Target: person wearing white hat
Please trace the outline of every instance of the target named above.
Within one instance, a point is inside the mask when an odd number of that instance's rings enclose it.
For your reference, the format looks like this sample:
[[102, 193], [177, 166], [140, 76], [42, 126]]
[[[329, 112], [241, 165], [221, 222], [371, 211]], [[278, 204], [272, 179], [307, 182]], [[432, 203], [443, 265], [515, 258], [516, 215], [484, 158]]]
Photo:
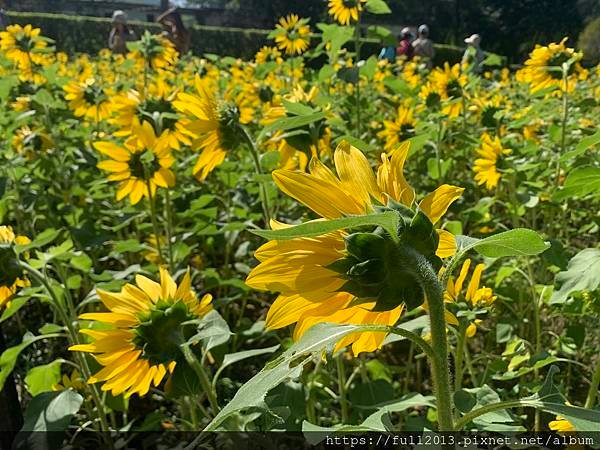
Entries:
[[464, 53], [462, 60], [462, 64], [466, 64], [471, 66], [472, 70], [478, 74], [481, 70], [481, 66], [484, 60], [485, 56], [480, 46], [481, 38], [479, 34], [473, 34], [470, 36], [463, 40], [467, 44], [467, 48]]
[[416, 40], [412, 44], [414, 51], [414, 55], [420, 57], [423, 61], [428, 69], [431, 69], [433, 66], [433, 59], [435, 55], [435, 51], [433, 43], [429, 37], [429, 29], [427, 25], [423, 24], [418, 27], [418, 36]]
[[121, 10], [114, 10], [112, 17], [112, 28], [109, 35], [108, 45], [111, 50], [115, 53], [123, 54], [127, 53], [127, 42], [136, 40], [137, 38], [134, 32], [127, 26], [127, 16], [125, 12]]

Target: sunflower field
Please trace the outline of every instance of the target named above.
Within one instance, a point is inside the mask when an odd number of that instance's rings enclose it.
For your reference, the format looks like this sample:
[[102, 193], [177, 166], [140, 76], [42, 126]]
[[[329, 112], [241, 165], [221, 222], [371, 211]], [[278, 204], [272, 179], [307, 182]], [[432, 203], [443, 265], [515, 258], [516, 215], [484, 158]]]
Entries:
[[600, 68], [581, 66], [581, 55], [565, 41], [537, 45], [521, 67], [508, 69], [492, 54], [481, 64], [445, 64], [431, 69], [420, 59], [389, 61], [360, 53], [363, 35], [386, 35], [386, 30], [360, 25], [363, 16], [389, 12], [383, 0], [330, 1], [330, 23], [312, 24], [294, 14], [280, 19], [271, 34], [272, 43], [249, 61], [214, 55], [179, 55], [168, 38], [147, 32], [121, 56], [105, 50], [96, 55], [60, 53], [38, 27], [11, 25], [0, 34], [0, 262], [0, 374], [2, 421], [12, 421], [16, 448], [127, 448], [121, 433], [133, 442], [155, 432], [167, 449], [171, 438], [191, 446], [209, 431], [304, 431], [316, 445], [322, 433], [457, 431], [550, 431], [560, 434], [600, 430], [600, 336], [600, 131], [599, 127]]

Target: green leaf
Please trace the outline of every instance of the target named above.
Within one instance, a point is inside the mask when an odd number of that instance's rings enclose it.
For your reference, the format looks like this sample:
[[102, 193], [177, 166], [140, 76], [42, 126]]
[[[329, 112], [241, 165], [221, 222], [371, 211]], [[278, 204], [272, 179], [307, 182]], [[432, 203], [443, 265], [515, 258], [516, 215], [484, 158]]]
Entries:
[[315, 114], [315, 110], [308, 106], [297, 102], [293, 102], [283, 99], [282, 102], [287, 112], [293, 115], [298, 116], [305, 116]]
[[279, 344], [272, 347], [242, 351], [225, 355], [223, 361], [221, 365], [215, 374], [212, 380], [216, 380], [225, 368], [240, 361], [250, 358], [263, 355], [270, 354], [274, 352], [279, 349], [280, 345]]
[[22, 253], [29, 250], [42, 247], [50, 243], [58, 237], [60, 233], [60, 230], [52, 229], [48, 229], [37, 235], [33, 241], [28, 244], [22, 245], [16, 245], [15, 248], [18, 253]]
[[327, 115], [323, 112], [319, 112], [311, 114], [291, 117], [286, 117], [278, 120], [266, 127], [261, 134], [261, 136], [264, 132], [279, 131], [284, 131], [296, 129], [324, 119]]
[[570, 260], [566, 271], [559, 272], [556, 276], [555, 280], [555, 284], [561, 287], [554, 291], [549, 304], [561, 304], [567, 301], [571, 294], [580, 291], [595, 291], [600, 285], [600, 249], [593, 248], [589, 248], [581, 251]]
[[369, 144], [362, 140], [353, 136], [349, 135], [344, 135], [337, 139], [336, 138], [336, 142], [346, 141], [364, 153], [369, 153], [373, 150], [372, 149]]
[[456, 236], [457, 247], [461, 253], [473, 249], [485, 257], [494, 258], [513, 256], [530, 256], [540, 254], [550, 247], [550, 244], [544, 241], [535, 231], [521, 228], [511, 230], [497, 234], [483, 239], [479, 239], [463, 236]]
[[30, 369], [25, 378], [25, 382], [28, 390], [33, 397], [43, 392], [53, 391], [52, 390], [53, 385], [59, 382], [61, 377], [61, 365], [64, 360], [58, 359], [47, 364], [38, 366]]
[[575, 169], [569, 173], [565, 181], [563, 189], [556, 192], [553, 196], [553, 200], [557, 201], [561, 201], [568, 198], [577, 197], [583, 197], [593, 193], [593, 197], [600, 197], [600, 167], [588, 166], [583, 166]]
[[564, 154], [559, 158], [559, 162], [563, 162], [569, 159], [574, 158], [582, 154], [587, 150], [592, 147], [600, 143], [600, 130], [593, 135], [589, 136], [582, 139], [577, 145], [575, 149]]
[[75, 391], [69, 389], [58, 392], [45, 392], [33, 398], [29, 404], [25, 413], [24, 424], [13, 445], [13, 449], [17, 450], [34, 448], [55, 449], [62, 448], [63, 433], [71, 422], [72, 418], [80, 408], [84, 398]]
[[316, 445], [323, 441], [328, 435], [335, 434], [366, 432], [379, 432], [394, 431], [392, 423], [390, 418], [392, 413], [399, 413], [415, 407], [428, 407], [435, 408], [434, 396], [424, 396], [420, 394], [411, 393], [393, 401], [377, 405], [378, 410], [370, 415], [360, 425], [349, 425], [341, 424], [330, 427], [323, 427], [315, 425], [307, 421], [303, 421], [302, 429], [308, 442], [312, 445]]
[[[505, 410], [499, 410], [484, 414], [473, 420], [473, 422], [477, 427], [483, 430], [496, 431], [524, 431], [523, 426], [512, 425], [516, 420]], [[464, 394], [470, 395], [476, 403], [472, 405], [465, 404], [464, 407], [471, 406], [471, 408], [462, 412], [466, 413], [470, 411], [487, 405], [496, 404], [501, 402], [501, 397], [487, 384], [477, 388], [463, 389]]]
[[24, 349], [31, 344], [37, 341], [48, 338], [58, 337], [61, 335], [55, 334], [51, 334], [35, 336], [30, 333], [24, 335], [22, 343], [16, 346], [11, 347], [5, 350], [0, 356], [0, 389], [2, 389], [8, 376], [12, 371], [16, 363], [17, 358]]
[[392, 211], [364, 216], [354, 216], [331, 220], [317, 220], [308, 222], [287, 228], [276, 230], [250, 230], [255, 234], [269, 240], [287, 240], [302, 237], [306, 237], [319, 236], [333, 231], [364, 226], [381, 226], [393, 236], [396, 236], [398, 225], [398, 216], [396, 212]]
[[188, 340], [188, 344], [195, 345], [201, 342], [206, 352], [218, 346], [227, 342], [232, 334], [227, 323], [216, 310], [212, 310], [198, 321], [198, 332]]
[[74, 268], [81, 271], [86, 273], [89, 272], [92, 267], [92, 261], [90, 257], [85, 253], [81, 253], [74, 256], [70, 259], [70, 265]]
[[551, 366], [543, 386], [535, 395], [525, 398], [521, 400], [524, 406], [530, 406], [565, 418], [575, 427], [577, 431], [594, 431], [600, 429], [600, 411], [596, 410], [587, 409], [580, 407], [566, 405], [566, 400], [562, 395], [554, 384], [553, 379], [555, 375], [560, 370], [555, 366]]
[[359, 326], [322, 323], [311, 328], [295, 343], [289, 349], [272, 361], [266, 364], [262, 370], [239, 389], [234, 397], [207, 426], [204, 431], [216, 431], [226, 419], [243, 410], [251, 408], [265, 408], [264, 399], [269, 391], [285, 381], [296, 378], [300, 375], [304, 367], [322, 357], [323, 353], [332, 350], [335, 344], [349, 334], [360, 330]]
[[336, 24], [330, 24], [320, 23], [316, 25], [322, 31], [322, 38], [323, 42], [330, 43], [330, 48], [328, 52], [330, 60], [336, 58], [343, 45], [350, 41], [354, 35], [354, 31], [352, 27], [341, 26]]
[[9, 306], [3, 311], [0, 317], [0, 323], [4, 322], [18, 312], [28, 301], [32, 297], [26, 296], [22, 296], [14, 298], [10, 301]]
[[381, 15], [379, 14], [390, 14], [391, 12], [390, 8], [384, 0], [368, 0], [366, 4], [366, 9], [369, 13]]

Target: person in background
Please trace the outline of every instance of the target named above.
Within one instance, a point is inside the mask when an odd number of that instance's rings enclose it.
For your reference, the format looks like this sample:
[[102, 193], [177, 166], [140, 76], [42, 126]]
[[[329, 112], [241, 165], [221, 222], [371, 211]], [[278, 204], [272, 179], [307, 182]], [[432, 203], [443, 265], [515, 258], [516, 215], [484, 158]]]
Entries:
[[396, 49], [396, 54], [398, 57], [405, 56], [408, 61], [413, 58], [414, 50], [412, 44], [412, 39], [413, 35], [408, 27], [402, 29], [399, 39], [399, 43]]
[[420, 57], [423, 61], [428, 69], [431, 69], [433, 66], [433, 60], [435, 55], [435, 51], [433, 43], [429, 37], [429, 29], [427, 25], [423, 24], [418, 27], [418, 37], [412, 44], [414, 51], [414, 55]]
[[385, 45], [382, 49], [378, 57], [379, 60], [387, 60], [393, 64], [396, 60], [396, 49], [395, 45], [387, 45], [383, 44]]
[[163, 33], [174, 45], [178, 52], [182, 55], [186, 54], [189, 51], [191, 42], [191, 35], [184, 25], [183, 21], [180, 14], [176, 8], [171, 8], [163, 13], [157, 18], [157, 22], [163, 26]]
[[125, 54], [128, 52], [127, 46], [127, 42], [134, 41], [138, 38], [133, 31], [127, 26], [127, 17], [126, 13], [120, 10], [114, 10], [112, 18], [112, 28], [110, 32], [108, 46], [114, 53]]
[[480, 46], [481, 42], [481, 38], [479, 34], [474, 34], [463, 40], [467, 45], [467, 49], [466, 49], [462, 59], [462, 63], [470, 66], [472, 71], [476, 73], [480, 73], [482, 69], [482, 64], [485, 58], [484, 52], [482, 50]]

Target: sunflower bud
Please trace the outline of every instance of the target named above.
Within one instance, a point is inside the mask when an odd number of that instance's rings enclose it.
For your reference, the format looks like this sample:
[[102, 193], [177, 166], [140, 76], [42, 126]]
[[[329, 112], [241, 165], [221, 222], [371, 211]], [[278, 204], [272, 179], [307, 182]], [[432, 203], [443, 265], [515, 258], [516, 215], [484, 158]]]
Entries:
[[[420, 306], [424, 301], [424, 293], [412, 264], [412, 258], [407, 258], [408, 253], [417, 252], [424, 256], [437, 272], [441, 266], [441, 261], [435, 254], [438, 243], [438, 237], [433, 225], [424, 213], [419, 211], [415, 214], [407, 208], [403, 206], [397, 210], [399, 220], [398, 239], [394, 239], [381, 228], [371, 232], [356, 232], [345, 237], [345, 256], [327, 267], [341, 274], [348, 281], [338, 290], [352, 294], [356, 297], [356, 304], [376, 302], [371, 311], [389, 311], [404, 303], [411, 309]], [[408, 212], [415, 215], [408, 217]]]
[[238, 107], [232, 103], [223, 103], [219, 109], [219, 128], [223, 147], [228, 150], [234, 150], [239, 144], [241, 140], [240, 135], [240, 113]]

